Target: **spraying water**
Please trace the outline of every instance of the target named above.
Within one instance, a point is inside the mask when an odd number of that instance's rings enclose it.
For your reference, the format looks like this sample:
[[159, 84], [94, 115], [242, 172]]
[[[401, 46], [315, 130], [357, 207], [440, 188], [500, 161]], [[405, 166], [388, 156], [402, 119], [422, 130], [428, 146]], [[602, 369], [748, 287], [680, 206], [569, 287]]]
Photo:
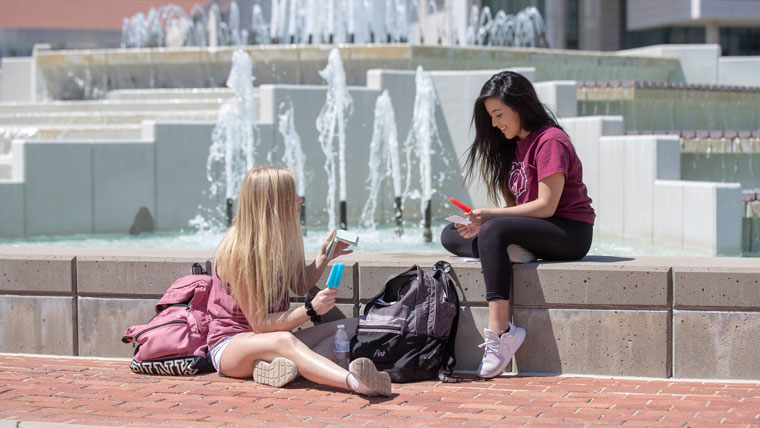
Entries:
[[239, 7], [236, 1], [233, 1], [229, 7], [228, 26], [230, 34], [230, 40], [232, 45], [244, 45], [248, 41], [244, 39], [244, 33], [248, 32], [241, 29], [240, 18], [240, 12]]
[[262, 9], [261, 9], [260, 5], [256, 4], [253, 6], [252, 17], [254, 39], [255, 44], [269, 44], [271, 40], [269, 27], [264, 18]]
[[[147, 15], [140, 13], [124, 19], [122, 29], [122, 47], [209, 46], [239, 45], [247, 42], [249, 33], [255, 34], [254, 42], [258, 44], [279, 43], [347, 43], [351, 34], [354, 43], [366, 43], [405, 42], [409, 40], [410, 24], [417, 14], [417, 2], [412, 0], [272, 0], [269, 24], [265, 21], [259, 5], [254, 3], [251, 29], [240, 28], [240, 8], [235, 1], [231, 2], [224, 20], [218, 3], [211, 3], [207, 11], [202, 7], [196, 5], [188, 15], [177, 5], [169, 5], [151, 9]], [[457, 37], [450, 4], [443, 13], [435, 0], [428, 0], [424, 3], [437, 24], [437, 36], [426, 43], [461, 43], [469, 45], [547, 47], [545, 23], [536, 7], [529, 7], [514, 15], [509, 15], [500, 10], [495, 15], [487, 5], [480, 10], [476, 4], [470, 8], [467, 35], [461, 41]], [[442, 13], [450, 15], [449, 19], [436, 17]]]
[[301, 141], [300, 137], [295, 128], [294, 109], [292, 102], [287, 105], [283, 102], [279, 107], [281, 112], [278, 116], [278, 129], [283, 138], [285, 149], [283, 160], [287, 168], [295, 173], [296, 178], [297, 192], [302, 198], [305, 194], [305, 178], [304, 173], [305, 155], [302, 149]]
[[[442, 151], [442, 144], [437, 127], [435, 114], [436, 108], [439, 103], [431, 76], [418, 65], [415, 79], [416, 89], [412, 122], [410, 130], [404, 145], [405, 149], [407, 169], [406, 178], [406, 188], [404, 192], [404, 198], [420, 199], [421, 214], [427, 227], [425, 239], [429, 242], [430, 237], [428, 235], [430, 220], [430, 202], [433, 192], [432, 182], [431, 157], [434, 153], [432, 145], [435, 141]], [[416, 164], [419, 175], [420, 188], [410, 192], [412, 178], [412, 170]]]
[[372, 229], [376, 229], [376, 223], [374, 219], [380, 187], [384, 179], [390, 175], [393, 181], [394, 195], [397, 199], [402, 196], [400, 163], [398, 149], [397, 129], [394, 110], [388, 93], [385, 89], [376, 101], [372, 139], [370, 145], [369, 171], [368, 184], [369, 196], [363, 208], [360, 220], [360, 226]]
[[210, 183], [209, 195], [216, 209], [206, 216], [200, 215], [191, 221], [191, 225], [203, 228], [216, 228], [222, 226], [220, 219], [224, 218], [223, 199], [230, 201], [237, 197], [243, 179], [248, 170], [255, 165], [255, 151], [258, 138], [258, 127], [255, 120], [256, 115], [253, 88], [253, 61], [244, 51], [238, 50], [232, 55], [232, 66], [226, 83], [235, 93], [235, 102], [225, 102], [220, 108], [215, 127], [212, 133], [212, 140], [207, 161], [207, 178]]
[[345, 129], [347, 117], [352, 113], [352, 98], [348, 92], [344, 67], [337, 48], [333, 48], [329, 54], [327, 66], [319, 72], [320, 76], [327, 81], [327, 89], [326, 100], [316, 121], [316, 125], [319, 135], [318, 140], [325, 156], [325, 169], [327, 176], [328, 192], [326, 202], [328, 217], [328, 229], [335, 228], [335, 186], [338, 173], [335, 166], [335, 160], [334, 139], [338, 139], [339, 193], [340, 201], [344, 204], [346, 200], [345, 144]]

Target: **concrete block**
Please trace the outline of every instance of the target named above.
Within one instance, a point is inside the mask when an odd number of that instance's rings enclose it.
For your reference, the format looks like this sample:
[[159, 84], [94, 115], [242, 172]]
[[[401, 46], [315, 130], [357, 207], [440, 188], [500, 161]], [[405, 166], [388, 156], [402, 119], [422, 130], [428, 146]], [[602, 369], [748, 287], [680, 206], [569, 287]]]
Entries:
[[339, 259], [330, 262], [320, 278], [315, 285], [321, 289], [326, 287], [326, 283], [332, 268], [335, 263], [345, 263], [345, 267], [341, 283], [337, 290], [338, 291], [337, 298], [340, 299], [345, 299], [358, 300], [359, 280], [359, 266], [356, 262], [346, 261]]
[[25, 142], [23, 145], [24, 157], [25, 205], [26, 235], [60, 235], [74, 233], [91, 233], [93, 229], [93, 215], [92, 144], [75, 142]]
[[560, 123], [570, 137], [583, 168], [583, 180], [588, 190], [588, 194], [592, 199], [596, 208], [599, 196], [599, 175], [600, 165], [599, 140], [601, 136], [623, 135], [623, 118], [619, 116], [591, 116], [589, 117], [581, 117], [563, 118]]
[[617, 55], [627, 55], [661, 57], [674, 57], [679, 59], [683, 75], [687, 83], [714, 84], [718, 83], [718, 62], [721, 55], [721, 45], [713, 44], [690, 45], [688, 44], [671, 44], [669, 45], [656, 45], [639, 48], [618, 51]]
[[11, 102], [29, 102], [34, 101], [33, 81], [34, 77], [33, 68], [33, 57], [5, 57], [1, 59], [2, 79], [0, 79], [0, 101]]
[[208, 191], [209, 185], [206, 175], [206, 166], [214, 124], [185, 123], [181, 124], [156, 123], [155, 131], [155, 164], [156, 168], [155, 179], [156, 204], [154, 214], [154, 223], [157, 231], [174, 231], [188, 227], [188, 222], [199, 213], [199, 206], [208, 207], [212, 204], [204, 193]]
[[741, 186], [737, 183], [723, 183], [716, 186], [715, 190], [716, 194], [716, 202], [715, 206], [716, 212], [716, 254], [727, 256], [741, 256], [742, 252], [741, 241], [742, 225], [741, 220], [742, 216], [741, 209]]
[[615, 137], [601, 137], [599, 141], [599, 166], [598, 197], [596, 201], [597, 227], [598, 232], [604, 235], [619, 237], [623, 236], [624, 218], [623, 204], [619, 200], [620, 195], [625, 192], [624, 183], [626, 159], [623, 145]]
[[754, 268], [702, 266], [698, 267], [673, 267], [673, 304], [675, 308], [713, 308], [750, 309], [755, 310], [760, 308], [760, 266]]
[[154, 143], [128, 142], [93, 143], [94, 233], [128, 233], [141, 206], [147, 208], [151, 215], [155, 215], [156, 194], [155, 185]]
[[683, 185], [681, 181], [669, 180], [655, 180], [653, 190], [654, 194], [653, 213], [653, 244], [659, 246], [667, 246], [678, 249], [682, 249], [684, 213], [683, 194]]
[[43, 354], [66, 355], [74, 355], [73, 328], [74, 321], [73, 308], [73, 297], [27, 296], [18, 296], [2, 295], [0, 299], [0, 311], [3, 315], [3, 321], [0, 325], [0, 352]]
[[[477, 347], [485, 341], [484, 336], [483, 329], [488, 327], [489, 312], [487, 307], [465, 306], [461, 306], [455, 348], [455, 354], [457, 361], [455, 372], [476, 372], [479, 365], [482, 360], [483, 353], [483, 349]], [[508, 372], [512, 371], [512, 363], [504, 370]]]
[[72, 273], [74, 265], [74, 257], [69, 255], [6, 254], [0, 254], [0, 291], [7, 292], [40, 293], [74, 293], [74, 286]]
[[723, 85], [750, 86], [759, 86], [760, 82], [758, 80], [756, 72], [760, 66], [760, 57], [756, 56], [738, 57], [733, 56], [729, 57], [720, 57], [718, 60], [718, 84]]
[[568, 118], [577, 116], [577, 89], [575, 81], [570, 80], [566, 81], [552, 81], [540, 82], [533, 84], [540, 101], [551, 109], [558, 118]]
[[528, 308], [514, 307], [513, 314], [515, 324], [526, 329], [527, 335], [525, 341], [516, 354], [517, 372], [524, 373], [594, 374], [614, 376], [668, 377], [668, 341], [667, 334], [668, 310], [603, 310]]
[[[658, 142], [656, 137], [619, 137], [624, 149], [624, 177], [623, 192], [616, 193], [614, 203], [621, 204], [624, 218], [623, 229], [623, 238], [637, 240], [649, 243], [653, 238], [652, 234], [653, 224], [653, 183], [656, 178], [658, 159], [656, 155]], [[621, 164], [613, 165], [619, 169]]]
[[684, 215], [683, 228], [683, 244], [685, 248], [692, 248], [701, 249], [711, 254], [737, 255], [741, 254], [741, 191], [739, 184], [729, 183], [695, 182], [681, 181], [684, 187], [683, 200], [683, 211]]
[[112, 295], [127, 296], [131, 295], [160, 297], [176, 279], [191, 274], [191, 265], [196, 262], [204, 264], [211, 258], [200, 256], [180, 256], [152, 257], [130, 256], [103, 256], [89, 255], [77, 257], [77, 278], [78, 290], [81, 295], [95, 294], [100, 295]]
[[675, 310], [673, 314], [673, 359], [674, 377], [679, 378], [720, 379], [740, 379], [755, 380], [760, 377], [760, 366], [757, 362], [757, 355], [760, 355], [760, 342], [756, 339], [760, 333], [760, 313], [735, 311], [728, 312], [706, 311], [689, 311]]
[[552, 263], [545, 262], [538, 264], [514, 265], [514, 283], [513, 306], [557, 306], [574, 305], [607, 307], [611, 306], [654, 307], [668, 307], [667, 288], [669, 267], [665, 266], [627, 266], [611, 263], [594, 264], [581, 262], [575, 263]]
[[0, 180], [0, 197], [3, 207], [0, 211], [0, 237], [6, 238], [19, 237], [24, 235], [25, 222], [24, 219], [24, 210], [25, 206], [24, 199], [24, 182], [20, 181]]
[[146, 324], [155, 314], [155, 305], [159, 299], [90, 298], [82, 297], [78, 299], [78, 324], [79, 356], [116, 357], [132, 358], [135, 348], [130, 344], [122, 344], [121, 338], [127, 328], [133, 325]]

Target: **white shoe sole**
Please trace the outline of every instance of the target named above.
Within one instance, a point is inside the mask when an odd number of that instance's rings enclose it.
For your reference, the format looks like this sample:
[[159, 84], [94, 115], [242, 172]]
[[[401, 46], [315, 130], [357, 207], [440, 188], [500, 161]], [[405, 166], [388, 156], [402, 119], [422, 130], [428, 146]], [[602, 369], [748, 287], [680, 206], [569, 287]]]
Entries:
[[360, 358], [350, 362], [349, 370], [360, 382], [376, 393], [367, 395], [372, 396], [378, 395], [386, 396], [390, 396], [392, 392], [390, 374], [377, 370], [373, 362], [367, 358]]
[[501, 375], [504, 371], [509, 363], [511, 362], [513, 357], [516, 352], [520, 347], [524, 341], [526, 336], [526, 332], [524, 328], [515, 327], [518, 329], [516, 334], [517, 340], [515, 350], [510, 357], [505, 359], [503, 366], [492, 374], [485, 374], [481, 373], [482, 367], [482, 361], [478, 371], [478, 376], [484, 379], [489, 379]]
[[274, 387], [281, 387], [290, 382], [298, 376], [298, 370], [296, 364], [292, 361], [283, 357], [276, 357], [271, 363], [262, 360], [258, 360], [254, 363], [253, 370], [253, 380], [258, 383]]

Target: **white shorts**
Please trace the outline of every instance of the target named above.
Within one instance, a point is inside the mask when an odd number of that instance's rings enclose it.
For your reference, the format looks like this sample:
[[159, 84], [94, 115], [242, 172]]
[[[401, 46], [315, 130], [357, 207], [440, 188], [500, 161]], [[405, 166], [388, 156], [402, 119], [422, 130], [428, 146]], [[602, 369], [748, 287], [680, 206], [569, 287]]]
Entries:
[[245, 333], [238, 333], [231, 336], [227, 337], [220, 342], [213, 348], [210, 351], [210, 355], [212, 363], [217, 372], [219, 372], [220, 363], [222, 354], [224, 350], [231, 340], [235, 337], [239, 335]]

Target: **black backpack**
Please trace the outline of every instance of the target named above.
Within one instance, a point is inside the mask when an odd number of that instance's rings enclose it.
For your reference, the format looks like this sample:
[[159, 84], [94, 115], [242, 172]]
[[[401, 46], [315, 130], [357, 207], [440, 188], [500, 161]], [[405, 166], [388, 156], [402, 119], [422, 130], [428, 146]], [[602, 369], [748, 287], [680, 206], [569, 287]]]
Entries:
[[454, 275], [449, 263], [439, 260], [431, 271], [425, 271], [416, 264], [406, 271], [387, 278], [383, 291], [369, 301], [359, 322], [356, 336], [351, 341], [352, 358], [366, 357], [372, 360], [378, 369], [388, 372], [393, 383], [401, 383], [439, 378], [444, 381], [456, 381], [461, 380], [449, 377], [456, 363], [454, 352], [459, 312], [459, 300], [454, 280], [449, 275]]

